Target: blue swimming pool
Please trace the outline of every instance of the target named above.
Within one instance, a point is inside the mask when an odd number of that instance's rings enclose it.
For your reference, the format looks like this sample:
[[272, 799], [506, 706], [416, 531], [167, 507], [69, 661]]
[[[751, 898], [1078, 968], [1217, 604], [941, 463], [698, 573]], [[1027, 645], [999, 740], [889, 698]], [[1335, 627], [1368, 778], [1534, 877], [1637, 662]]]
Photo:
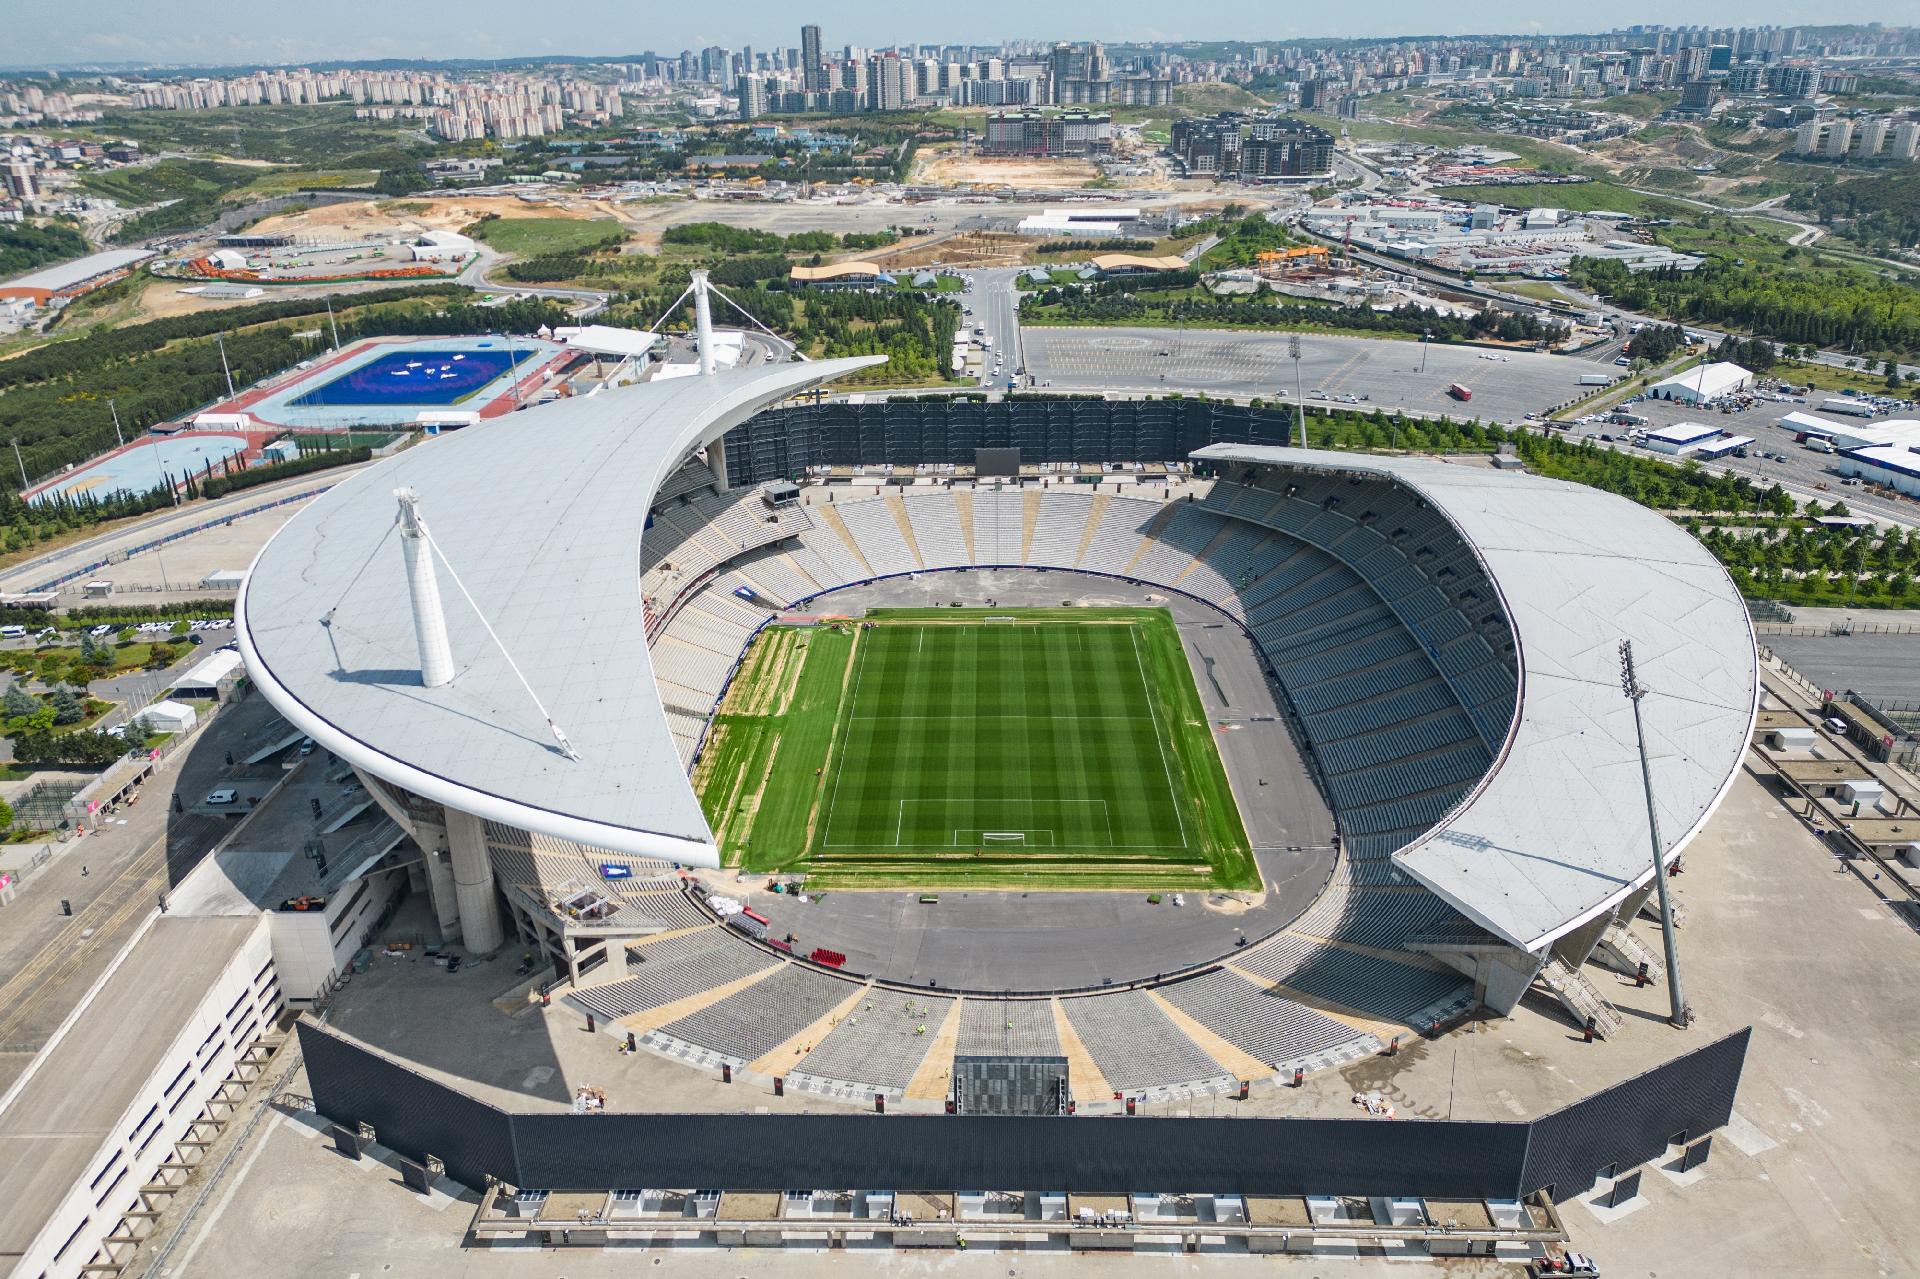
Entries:
[[467, 349], [404, 348], [382, 354], [287, 402], [292, 406], [404, 405], [441, 406], [456, 404], [539, 352], [522, 348], [510, 351], [504, 346], [477, 345]]

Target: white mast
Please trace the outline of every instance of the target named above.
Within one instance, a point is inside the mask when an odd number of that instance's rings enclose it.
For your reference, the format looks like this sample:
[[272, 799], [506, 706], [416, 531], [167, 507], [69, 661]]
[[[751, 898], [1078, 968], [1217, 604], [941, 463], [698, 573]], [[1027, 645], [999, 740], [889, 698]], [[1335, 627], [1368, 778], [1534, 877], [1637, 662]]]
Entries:
[[708, 285], [708, 272], [702, 268], [691, 272], [691, 285], [694, 296], [696, 315], [696, 333], [700, 372], [703, 377], [714, 373], [714, 341]]
[[403, 487], [394, 491], [399, 502], [401, 535], [409, 585], [411, 605], [420, 657], [422, 684], [427, 687], [440, 687], [452, 681], [454, 666], [427, 528], [418, 506], [418, 496], [411, 488]]

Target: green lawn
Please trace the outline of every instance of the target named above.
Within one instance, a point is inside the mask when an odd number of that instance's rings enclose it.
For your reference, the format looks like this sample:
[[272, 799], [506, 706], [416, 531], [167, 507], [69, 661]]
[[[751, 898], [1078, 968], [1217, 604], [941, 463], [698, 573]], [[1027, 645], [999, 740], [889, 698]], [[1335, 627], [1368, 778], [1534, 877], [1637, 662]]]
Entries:
[[1539, 207], [1562, 208], [1578, 212], [1605, 210], [1647, 217], [1684, 217], [1696, 212], [1689, 206], [1645, 194], [1608, 181], [1592, 181], [1583, 183], [1500, 185], [1464, 185], [1433, 188], [1433, 194], [1448, 199], [1492, 203], [1516, 207]]
[[526, 257], [575, 252], [619, 243], [626, 235], [618, 220], [610, 218], [585, 219], [563, 218], [497, 218], [481, 221], [471, 232], [500, 252]]
[[940, 887], [1182, 889], [1257, 887], [1257, 869], [1171, 618], [1164, 610], [1082, 609], [960, 610], [876, 610], [870, 627], [766, 631], [716, 719], [696, 780], [727, 860], [751, 871], [804, 871], [815, 887], [864, 888]]

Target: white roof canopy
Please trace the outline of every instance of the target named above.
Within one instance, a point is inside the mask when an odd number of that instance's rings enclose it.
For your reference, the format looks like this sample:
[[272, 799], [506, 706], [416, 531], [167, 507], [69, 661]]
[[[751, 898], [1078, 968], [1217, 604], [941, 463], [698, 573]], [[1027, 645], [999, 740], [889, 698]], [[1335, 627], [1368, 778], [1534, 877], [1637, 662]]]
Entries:
[[1520, 472], [1416, 458], [1383, 458], [1264, 446], [1214, 445], [1195, 452], [1195, 458], [1376, 475], [1406, 485], [1449, 521], [1476, 552], [1513, 622], [1519, 665], [1519, 706], [1504, 748], [1475, 790], [1433, 830], [1394, 855], [1395, 863], [1484, 927], [1523, 949], [1536, 950], [1607, 908], [1653, 874], [1651, 842], [1631, 705], [1622, 693], [1618, 642], [1632, 639], [1640, 682], [1650, 690], [1642, 703], [1662, 845], [1671, 857], [1697, 833], [1730, 785], [1745, 751], [1758, 701], [1757, 655], [1749, 617], [1733, 582], [1705, 548], [1673, 523], [1638, 504], [1583, 486]]
[[[883, 356], [786, 364], [627, 387], [520, 412], [396, 455], [340, 483], [289, 521], [257, 557], [236, 607], [241, 647], [256, 683], [290, 722], [359, 768], [435, 801], [506, 824], [623, 853], [714, 865], [712, 837], [668, 730], [648, 651], [640, 588], [642, 531], [658, 485], [689, 455], [773, 402], [882, 360]], [[499, 637], [498, 647], [443, 566], [438, 577], [456, 674], [445, 686], [423, 687], [396, 517], [395, 488], [413, 488], [436, 543]], [[502, 652], [504, 646], [579, 756], [568, 758]]]

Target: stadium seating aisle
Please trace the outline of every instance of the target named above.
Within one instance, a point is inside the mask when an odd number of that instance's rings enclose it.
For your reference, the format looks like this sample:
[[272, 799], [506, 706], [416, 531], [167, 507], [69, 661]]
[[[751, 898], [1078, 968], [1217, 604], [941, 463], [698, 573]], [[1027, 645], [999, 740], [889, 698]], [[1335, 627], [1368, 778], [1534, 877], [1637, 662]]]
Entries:
[[718, 926], [703, 931], [631, 947], [628, 979], [584, 988], [565, 997], [569, 1003], [610, 1021], [653, 1009], [723, 986], [770, 967], [775, 961], [763, 953], [745, 946]]
[[1232, 1080], [1215, 1061], [1190, 1040], [1144, 991], [1128, 991], [1062, 1000], [1061, 1006], [1098, 1068], [1114, 1088], [1123, 1092], [1156, 1087], [1192, 1086], [1201, 1088], [1228, 1085]]
[[858, 549], [875, 574], [883, 576], [920, 570], [922, 566], [900, 533], [900, 528], [886, 502], [882, 500], [836, 504], [836, 510]]
[[1275, 1067], [1349, 1045], [1361, 1050], [1378, 1045], [1375, 1037], [1257, 985], [1222, 968], [1199, 976], [1158, 988], [1155, 992], [1211, 1031], [1252, 1056]]
[[1062, 1054], [1051, 1004], [1048, 1000], [999, 1001], [986, 999], [969, 999], [963, 1004], [955, 1055], [968, 1056], [1015, 1055], [1020, 1056], [1058, 1056]]
[[[795, 964], [785, 963], [779, 972], [660, 1029], [663, 1034], [702, 1047], [743, 1064], [759, 1059], [826, 1016], [855, 992], [856, 984], [821, 974]], [[725, 939], [744, 953], [755, 954], [734, 938]]]
[[913, 529], [922, 560], [927, 568], [951, 568], [969, 563], [966, 541], [961, 529], [959, 512], [952, 491], [942, 489], [923, 494], [907, 494], [903, 503]]
[[926, 1056], [955, 1001], [875, 989], [794, 1066], [794, 1070], [825, 1079], [866, 1086], [876, 1090], [904, 1090]]
[[1289, 932], [1234, 956], [1235, 966], [1307, 995], [1373, 1017], [1418, 1027], [1423, 1026], [1422, 1015], [1465, 998], [1471, 1001], [1472, 982], [1457, 973], [1403, 964], [1348, 950]]
[[1024, 531], [1024, 496], [1020, 489], [981, 488], [973, 493], [973, 539], [976, 558], [982, 564], [1007, 565], [1024, 563], [1023, 549]]

